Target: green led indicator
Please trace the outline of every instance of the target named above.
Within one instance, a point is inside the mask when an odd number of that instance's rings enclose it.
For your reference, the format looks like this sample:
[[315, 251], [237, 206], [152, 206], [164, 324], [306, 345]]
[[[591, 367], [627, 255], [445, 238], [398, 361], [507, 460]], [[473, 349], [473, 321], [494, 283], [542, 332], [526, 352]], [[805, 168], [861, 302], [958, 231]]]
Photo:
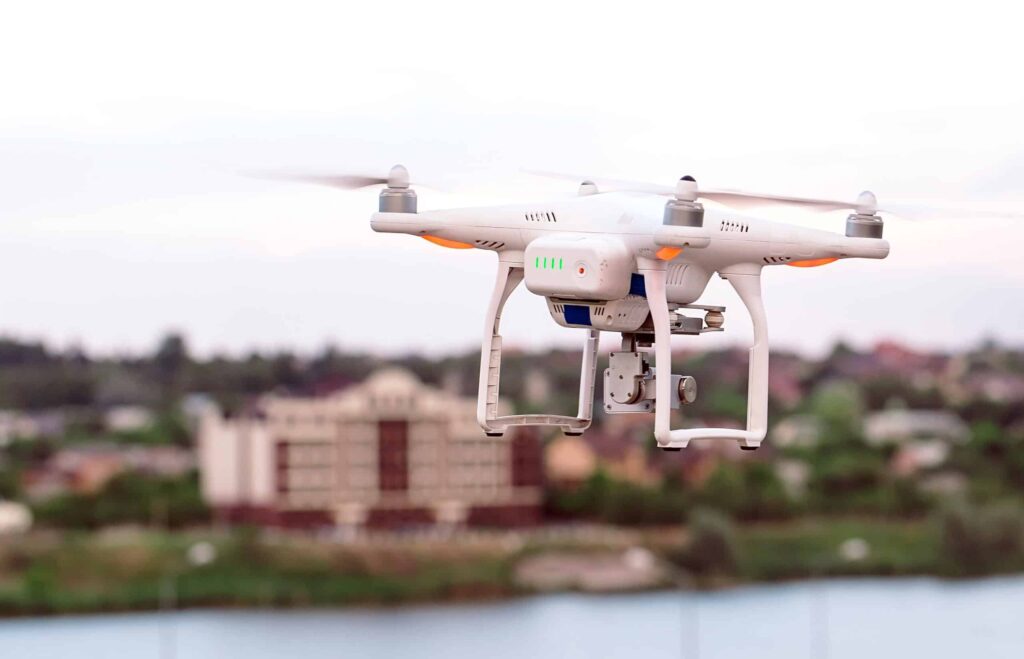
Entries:
[[561, 258], [559, 258], [559, 268], [560, 270], [563, 269], [563, 259]]
[[546, 270], [548, 267], [548, 261], [547, 257], [544, 257], [543, 264], [544, 264], [543, 266]]
[[539, 268], [540, 264], [540, 257], [538, 256], [539, 257], [535, 257], [535, 268]]

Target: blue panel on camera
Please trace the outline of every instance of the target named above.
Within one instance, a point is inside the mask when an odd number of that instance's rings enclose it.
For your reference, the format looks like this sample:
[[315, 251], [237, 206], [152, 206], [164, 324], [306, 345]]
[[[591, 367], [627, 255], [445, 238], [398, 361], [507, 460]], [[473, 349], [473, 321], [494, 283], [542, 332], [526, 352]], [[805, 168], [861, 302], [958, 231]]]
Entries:
[[564, 314], [565, 320], [568, 324], [592, 326], [589, 306], [573, 305], [567, 304], [564, 308]]
[[641, 297], [646, 297], [645, 279], [643, 275], [634, 272], [631, 277], [629, 294], [643, 296]]

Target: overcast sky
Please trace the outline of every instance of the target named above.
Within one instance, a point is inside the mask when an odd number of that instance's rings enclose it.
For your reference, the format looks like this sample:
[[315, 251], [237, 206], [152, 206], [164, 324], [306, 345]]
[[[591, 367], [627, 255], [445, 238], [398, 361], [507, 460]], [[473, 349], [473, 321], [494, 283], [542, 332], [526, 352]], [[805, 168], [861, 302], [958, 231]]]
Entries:
[[[420, 192], [422, 209], [572, 194], [574, 186], [533, 180], [518, 173], [524, 167], [667, 182], [689, 172], [705, 185], [797, 194], [851, 197], [867, 187], [880, 197], [1024, 211], [1024, 87], [1019, 70], [1024, 54], [1018, 11], [983, 1], [944, 9], [940, 3], [730, 3], [396, 2], [384, 3], [172, 3], [158, 11], [139, 2], [23, 3], [0, 14], [0, 333], [107, 351], [148, 350], [164, 330], [180, 329], [199, 353], [285, 347], [311, 352], [327, 343], [385, 353], [462, 350], [477, 345], [495, 266], [493, 254], [439, 249], [413, 237], [373, 234], [368, 225], [377, 191], [347, 192], [245, 178], [238, 172], [273, 169], [381, 173], [396, 162], [451, 186], [449, 193]], [[819, 352], [839, 338], [864, 347], [887, 337], [926, 347], [958, 348], [989, 337], [1024, 344], [1024, 222], [949, 218], [938, 222], [887, 222], [892, 254], [886, 261], [847, 261], [820, 269], [770, 268], [765, 274], [771, 336], [781, 346]], [[557, 328], [540, 299], [520, 290], [503, 318], [507, 343], [536, 348], [582, 341], [582, 332]], [[701, 302], [729, 305], [726, 335], [678, 340], [693, 347], [749, 340], [748, 320], [731, 290], [716, 278]], [[792, 216], [783, 218], [843, 230], [843, 216]]]

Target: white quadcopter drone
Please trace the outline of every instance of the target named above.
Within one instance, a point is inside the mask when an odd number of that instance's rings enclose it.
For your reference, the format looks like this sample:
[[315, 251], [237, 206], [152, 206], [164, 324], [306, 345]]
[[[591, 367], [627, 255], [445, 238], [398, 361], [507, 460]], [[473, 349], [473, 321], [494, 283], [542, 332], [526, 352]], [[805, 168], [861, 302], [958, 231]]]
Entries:
[[[477, 419], [488, 436], [501, 436], [507, 428], [518, 426], [558, 426], [568, 435], [581, 435], [592, 421], [599, 331], [621, 333], [621, 350], [612, 352], [604, 376], [603, 400], [606, 413], [655, 413], [654, 436], [661, 449], [679, 450], [695, 439], [735, 439], [746, 450], [757, 449], [767, 433], [769, 353], [766, 315], [761, 292], [761, 269], [767, 266], [815, 267], [846, 258], [884, 259], [890, 252], [874, 194], [865, 191], [853, 202], [701, 189], [693, 178], [685, 175], [674, 187], [631, 182], [583, 180], [575, 198], [557, 201], [419, 212], [407, 170], [398, 164], [386, 178], [360, 176], [316, 177], [308, 180], [348, 189], [383, 184], [378, 211], [370, 219], [376, 232], [410, 234], [447, 248], [488, 250], [497, 253], [499, 266], [483, 329]], [[502, 343], [499, 327], [502, 310], [510, 294], [524, 280], [528, 291], [545, 297], [553, 320], [564, 327], [586, 329], [577, 416], [547, 414], [497, 415]], [[750, 354], [746, 428], [671, 428], [671, 411], [696, 399], [696, 383], [691, 377], [672, 374], [671, 336], [723, 331], [725, 307], [696, 304], [714, 272], [730, 282], [752, 319], [754, 339]], [[824, 211], [851, 210], [844, 235], [703, 208], [701, 199], [740, 209], [772, 203]], [[657, 368], [647, 361], [652, 345]]]

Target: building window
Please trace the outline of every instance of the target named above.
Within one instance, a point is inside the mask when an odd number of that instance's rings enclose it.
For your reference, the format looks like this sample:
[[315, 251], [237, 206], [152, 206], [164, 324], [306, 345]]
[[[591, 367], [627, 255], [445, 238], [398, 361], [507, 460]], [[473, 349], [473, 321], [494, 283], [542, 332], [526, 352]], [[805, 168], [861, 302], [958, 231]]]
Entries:
[[538, 434], [532, 429], [520, 429], [513, 437], [511, 441], [511, 478], [513, 486], [538, 486], [542, 484], [543, 476], [543, 458]]
[[379, 488], [383, 491], [404, 491], [408, 489], [408, 423], [404, 421], [381, 421], [378, 428], [379, 434], [378, 450]]

